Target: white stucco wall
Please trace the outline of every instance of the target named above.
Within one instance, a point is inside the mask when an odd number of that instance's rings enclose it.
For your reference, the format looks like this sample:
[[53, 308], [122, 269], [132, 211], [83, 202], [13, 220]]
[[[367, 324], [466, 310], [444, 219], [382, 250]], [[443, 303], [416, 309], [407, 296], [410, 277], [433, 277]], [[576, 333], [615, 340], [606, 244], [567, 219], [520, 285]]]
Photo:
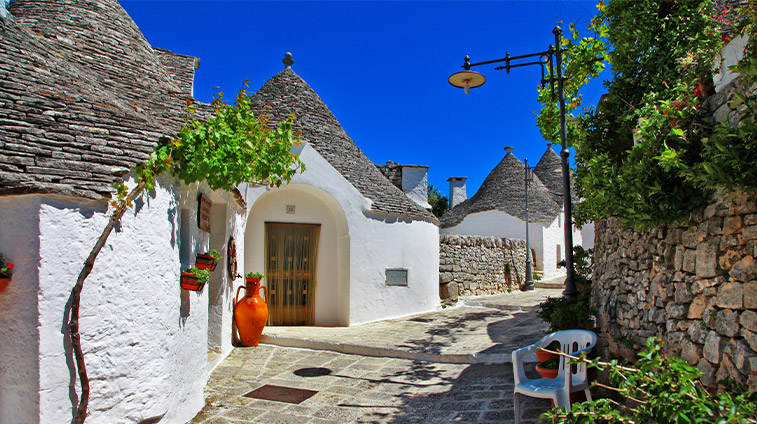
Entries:
[[[350, 325], [359, 324], [384, 319], [395, 318], [433, 310], [440, 305], [439, 290], [439, 250], [438, 227], [431, 223], [400, 218], [369, 214], [361, 221], [356, 218], [356, 225], [351, 225], [351, 264]], [[386, 268], [406, 268], [408, 272], [408, 286], [390, 286], [386, 284], [385, 272]]]
[[582, 247], [587, 250], [589, 249], [593, 249], [594, 245], [595, 235], [595, 231], [594, 222], [590, 222], [581, 227]]
[[[39, 248], [39, 228], [38, 213], [40, 202], [39, 196], [0, 196], [0, 250], [7, 261], [14, 264], [12, 280], [0, 295], [0, 423], [36, 423], [39, 415], [39, 339], [37, 307]], [[62, 309], [57, 315], [62, 315]]]
[[[260, 271], [264, 269], [264, 222], [321, 223], [318, 278], [315, 303], [316, 325], [351, 325], [433, 310], [439, 304], [438, 289], [438, 227], [431, 223], [388, 216], [369, 212], [370, 202], [308, 144], [300, 150], [300, 157], [308, 170], [295, 176], [290, 184], [281, 188], [246, 187], [247, 201], [251, 206], [247, 227], [246, 241], [245, 272]], [[384, 280], [385, 268], [405, 267], [409, 269], [410, 283], [408, 287], [387, 287]], [[284, 212], [286, 204], [295, 205], [295, 215], [289, 215]]]
[[428, 202], [428, 184], [427, 179], [428, 171], [428, 167], [422, 166], [402, 165], [402, 191], [411, 199], [422, 207], [427, 209], [431, 209], [431, 206]]
[[[82, 292], [80, 325], [91, 390], [88, 423], [108, 423], [137, 422], [159, 416], [166, 423], [183, 423], [192, 418], [204, 405], [203, 391], [208, 375], [209, 294], [213, 281], [201, 293], [182, 291], [179, 286], [179, 272], [191, 265], [180, 262], [181, 234], [187, 235], [189, 259], [211, 247], [224, 251], [224, 246], [209, 246], [209, 235], [196, 228], [197, 189], [209, 194], [207, 187], [178, 187], [167, 177], [160, 180], [155, 191], [137, 201], [110, 236], [99, 256]], [[23, 307], [39, 310], [34, 322], [38, 332], [36, 361], [39, 409], [33, 415], [26, 406], [23, 418], [10, 423], [58, 423], [70, 421], [78, 399], [79, 384], [72, 366], [73, 354], [68, 342], [68, 328], [64, 313], [67, 309], [71, 289], [85, 259], [108, 219], [105, 203], [68, 197], [34, 195], [3, 198], [4, 216], [24, 217], [18, 221], [37, 222], [38, 258], [35, 262], [33, 246], [29, 248], [29, 257], [38, 273], [36, 299], [26, 300]], [[233, 212], [234, 217], [217, 230], [223, 233], [243, 232], [242, 214], [228, 194], [212, 194], [212, 200], [230, 201], [224, 213]], [[222, 330], [227, 338], [218, 347], [220, 357], [231, 350], [230, 330]], [[219, 319], [230, 327], [230, 302], [221, 302], [227, 314]], [[22, 266], [19, 284], [29, 275], [30, 286], [34, 286], [34, 275]], [[33, 371], [34, 366], [13, 361], [9, 365]], [[187, 207], [186, 222], [182, 222], [181, 207]], [[180, 225], [189, 225], [182, 233]], [[25, 233], [35, 234], [28, 228]]]
[[[524, 221], [498, 210], [492, 210], [490, 211], [468, 214], [458, 226], [441, 229], [440, 232], [445, 233], [467, 235], [481, 235], [498, 237], [503, 238], [510, 238], [525, 239], [525, 221]], [[542, 224], [531, 222], [529, 225], [530, 232]]]

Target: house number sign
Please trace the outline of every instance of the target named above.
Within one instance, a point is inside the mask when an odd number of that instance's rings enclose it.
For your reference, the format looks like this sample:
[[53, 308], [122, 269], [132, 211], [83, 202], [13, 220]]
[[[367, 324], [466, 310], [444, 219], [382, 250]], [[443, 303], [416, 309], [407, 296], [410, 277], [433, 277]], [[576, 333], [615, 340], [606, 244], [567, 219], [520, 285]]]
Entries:
[[201, 194], [199, 198], [198, 217], [198, 226], [202, 231], [210, 232], [210, 217], [211, 203], [209, 197]]
[[386, 280], [386, 284], [392, 286], [408, 286], [408, 270], [405, 268], [390, 268], [385, 271]]

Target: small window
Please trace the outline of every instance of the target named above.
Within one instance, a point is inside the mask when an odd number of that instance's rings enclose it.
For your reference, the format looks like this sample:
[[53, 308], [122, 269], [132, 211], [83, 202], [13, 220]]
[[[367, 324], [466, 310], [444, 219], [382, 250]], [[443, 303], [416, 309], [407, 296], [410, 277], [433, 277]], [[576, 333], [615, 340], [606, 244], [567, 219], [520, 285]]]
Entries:
[[556, 263], [558, 263], [563, 260], [563, 254], [562, 249], [560, 244], [556, 245]]
[[386, 285], [391, 286], [408, 286], [408, 268], [391, 268], [385, 270], [386, 281]]

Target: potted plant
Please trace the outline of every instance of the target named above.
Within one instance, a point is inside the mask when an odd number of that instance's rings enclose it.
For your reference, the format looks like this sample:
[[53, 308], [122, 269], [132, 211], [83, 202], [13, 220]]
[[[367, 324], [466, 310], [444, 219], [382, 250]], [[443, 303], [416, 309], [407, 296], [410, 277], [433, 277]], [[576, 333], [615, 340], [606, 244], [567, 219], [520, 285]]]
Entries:
[[558, 374], [559, 360], [559, 356], [552, 354], [552, 356], [544, 361], [540, 361], [536, 366], [535, 370], [542, 375], [542, 378], [556, 378]]
[[218, 263], [222, 257], [221, 253], [217, 250], [214, 249], [210, 251], [203, 254], [197, 254], [196, 258], [196, 262], [195, 266], [200, 269], [205, 269], [210, 271], [214, 271]]
[[264, 275], [260, 273], [256, 272], [250, 272], [245, 275], [246, 281], [246, 282], [251, 283], [259, 283], [264, 277]]
[[200, 269], [196, 267], [193, 267], [182, 273], [180, 283], [182, 289], [193, 291], [201, 291], [208, 280], [210, 271], [205, 269]]
[[12, 271], [15, 266], [11, 263], [6, 263], [4, 258], [2, 254], [0, 254], [0, 292], [4, 290], [7, 285], [11, 280]]

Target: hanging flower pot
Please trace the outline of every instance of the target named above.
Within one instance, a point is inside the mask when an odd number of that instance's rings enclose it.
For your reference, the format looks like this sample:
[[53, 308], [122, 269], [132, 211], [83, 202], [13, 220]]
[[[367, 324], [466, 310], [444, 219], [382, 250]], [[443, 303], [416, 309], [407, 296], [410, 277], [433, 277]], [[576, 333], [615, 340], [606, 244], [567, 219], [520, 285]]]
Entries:
[[195, 268], [194, 267], [182, 273], [180, 282], [181, 288], [185, 290], [196, 291], [202, 291], [208, 279], [209, 275], [209, 271], [207, 270]]
[[2, 292], [11, 280], [12, 275], [12, 271], [14, 266], [11, 262], [6, 264], [4, 258], [2, 254], [0, 254], [0, 292]]
[[6, 287], [11, 280], [11, 277], [0, 277], [0, 292], [2, 292]]
[[196, 259], [195, 266], [200, 269], [206, 269], [204, 270], [214, 271], [216, 267], [217, 263], [212, 256], [204, 254], [197, 254]]

